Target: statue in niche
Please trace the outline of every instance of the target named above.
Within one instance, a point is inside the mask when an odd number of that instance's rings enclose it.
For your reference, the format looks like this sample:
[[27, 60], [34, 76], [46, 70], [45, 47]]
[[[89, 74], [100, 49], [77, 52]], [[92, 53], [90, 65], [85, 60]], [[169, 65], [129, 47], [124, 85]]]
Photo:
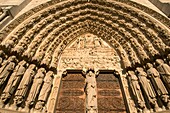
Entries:
[[150, 78], [154, 88], [155, 88], [155, 90], [157, 93], [161, 98], [164, 103], [167, 103], [168, 107], [167, 105], [168, 109], [170, 106], [168, 103], [169, 103], [169, 99], [168, 92], [165, 87], [163, 83], [160, 78], [159, 72], [154, 68], [152, 64], [148, 63], [147, 63], [146, 67], [147, 69], [147, 73], [149, 77]]
[[46, 72], [44, 68], [40, 68], [35, 76], [35, 78], [34, 78], [32, 86], [27, 99], [26, 104], [26, 109], [28, 109], [30, 108], [28, 107], [33, 105], [38, 94], [40, 90], [41, 86], [43, 82], [44, 77]]
[[30, 86], [30, 82], [31, 83], [35, 73], [35, 68], [36, 68], [35, 64], [31, 64], [26, 71], [21, 81], [15, 94], [14, 100], [14, 104], [13, 107], [15, 108], [19, 105], [23, 103], [21, 102], [23, 102], [26, 95]]
[[[97, 71], [89, 70], [88, 70], [86, 74], [85, 87], [84, 89], [86, 94], [86, 101], [87, 99], [86, 104], [87, 108], [86, 108], [88, 113], [95, 113], [99, 112], [97, 110], [97, 88], [96, 81], [96, 77], [98, 74], [98, 72]], [[83, 73], [85, 74], [84, 71]]]
[[49, 95], [52, 87], [54, 74], [53, 71], [48, 71], [44, 79], [44, 83], [40, 92], [38, 99], [38, 101], [35, 107], [35, 110], [41, 112], [43, 110], [47, 111], [44, 109], [47, 109], [43, 107], [45, 107], [45, 102], [46, 104]]
[[2, 63], [2, 67], [0, 69], [0, 87], [3, 85], [9, 75], [15, 67], [16, 56], [15, 58], [15, 56], [12, 56], [7, 59], [9, 60], [7, 60]]
[[[144, 72], [143, 68], [139, 67], [137, 68], [136, 69], [136, 70], [138, 74], [139, 81], [141, 85], [143, 90], [144, 90], [144, 95], [145, 93], [144, 97], [145, 96], [149, 102], [148, 104], [151, 105], [152, 108], [153, 106], [155, 111], [160, 111], [160, 108], [159, 108], [157, 103], [156, 94], [150, 82], [147, 78], [147, 74]], [[152, 109], [151, 110], [152, 112]]]
[[143, 111], [145, 113], [147, 112], [147, 108], [146, 107], [144, 98], [142, 94], [141, 89], [139, 84], [138, 79], [134, 72], [135, 71], [128, 71], [129, 78], [130, 86], [132, 90], [133, 95], [135, 100], [138, 105], [138, 111], [141, 112]]
[[18, 85], [22, 77], [23, 76], [26, 69], [26, 61], [22, 60], [24, 61], [19, 62], [17, 66], [15, 68], [11, 76], [10, 77], [10, 78], [1, 96], [1, 99], [4, 103], [7, 99], [11, 98], [11, 97]]
[[167, 89], [170, 94], [170, 68], [167, 64], [166, 65], [162, 59], [157, 59], [156, 62], [158, 72], [160, 73], [163, 81], [164, 82]]

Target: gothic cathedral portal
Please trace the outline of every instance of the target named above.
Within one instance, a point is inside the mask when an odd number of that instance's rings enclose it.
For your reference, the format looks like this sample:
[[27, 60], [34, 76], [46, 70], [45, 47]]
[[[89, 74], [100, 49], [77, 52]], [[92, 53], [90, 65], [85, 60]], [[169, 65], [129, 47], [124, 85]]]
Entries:
[[[18, 17], [10, 21], [0, 32], [0, 112], [5, 113], [149, 113], [153, 112], [158, 113], [170, 113], [170, 23], [169, 19], [146, 7], [129, 0], [51, 0], [32, 9]], [[10, 15], [6, 12], [4, 18], [0, 18], [0, 22]]]

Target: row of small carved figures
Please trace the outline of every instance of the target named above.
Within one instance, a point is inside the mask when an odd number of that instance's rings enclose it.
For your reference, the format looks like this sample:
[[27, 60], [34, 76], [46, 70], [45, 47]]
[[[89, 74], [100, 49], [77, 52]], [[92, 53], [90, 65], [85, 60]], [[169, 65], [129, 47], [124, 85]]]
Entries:
[[[128, 83], [130, 87], [129, 91], [130, 91], [136, 107], [139, 113], [140, 112], [151, 112], [156, 111], [154, 112], [160, 111], [167, 110], [165, 109], [170, 109], [170, 61], [168, 66], [167, 62], [166, 64], [163, 59], [156, 59], [155, 63], [151, 64], [152, 63], [147, 63], [146, 66], [142, 67], [137, 67], [135, 71], [133, 69], [133, 71], [131, 70], [127, 71], [128, 75]], [[170, 55], [167, 56], [170, 57]]]
[[1, 63], [0, 64], [0, 86], [1, 90], [0, 103], [0, 107], [2, 108], [6, 108], [16, 110], [22, 110], [28, 112], [31, 110], [39, 112], [46, 111], [46, 103], [48, 99], [49, 95], [51, 91], [53, 79], [54, 77], [54, 72], [50, 70], [47, 73], [45, 68], [39, 68], [38, 70], [35, 64], [28, 64], [25, 60], [19, 61], [17, 63], [17, 60], [15, 56], [10, 56], [7, 60], [0, 58]]

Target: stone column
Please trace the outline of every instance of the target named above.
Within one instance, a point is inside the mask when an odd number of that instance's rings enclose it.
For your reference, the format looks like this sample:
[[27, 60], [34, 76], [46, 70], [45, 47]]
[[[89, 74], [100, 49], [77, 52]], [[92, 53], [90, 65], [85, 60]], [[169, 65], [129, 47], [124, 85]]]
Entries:
[[62, 76], [63, 74], [67, 74], [66, 71], [59, 70], [57, 74], [58, 75], [54, 75], [54, 78], [52, 90], [50, 95], [49, 100], [47, 103], [47, 113], [55, 113], [55, 111], [57, 100], [58, 95], [60, 87]]
[[96, 77], [98, 73], [98, 71], [91, 70], [85, 71], [83, 69], [83, 74], [84, 74], [86, 78], [85, 81], [85, 88], [84, 88], [86, 96], [86, 113], [98, 113], [97, 102], [97, 90]]

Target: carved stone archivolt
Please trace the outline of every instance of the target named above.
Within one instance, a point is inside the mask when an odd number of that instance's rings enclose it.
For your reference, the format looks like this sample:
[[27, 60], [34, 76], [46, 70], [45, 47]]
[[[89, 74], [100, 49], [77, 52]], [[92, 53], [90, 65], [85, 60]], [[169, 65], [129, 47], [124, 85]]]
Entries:
[[[169, 80], [170, 72], [170, 57], [169, 53], [170, 49], [170, 39], [169, 20], [149, 9], [143, 6], [139, 5], [127, 0], [114, 0], [116, 1], [106, 0], [99, 1], [91, 0], [71, 0], [59, 1], [55, 0], [41, 5], [31, 10], [17, 18], [4, 28], [0, 34], [0, 85], [1, 89], [0, 94], [0, 106], [5, 109], [21, 110], [27, 112], [47, 112], [51, 113], [55, 111], [55, 107], [58, 93], [60, 89], [60, 83], [62, 79], [62, 75], [65, 70], [81, 70], [85, 68], [89, 71], [85, 73], [86, 83], [85, 93], [88, 98], [95, 98], [91, 107], [89, 100], [86, 102], [87, 106], [87, 112], [97, 112], [97, 103], [95, 90], [97, 89], [96, 82], [94, 75], [96, 76], [95, 69], [110, 71], [116, 71], [120, 77], [120, 81], [122, 84], [122, 92], [123, 90], [128, 112], [151, 112], [164, 111], [170, 109], [169, 97], [170, 89], [170, 84]], [[4, 14], [8, 17], [8, 11], [4, 11], [0, 10], [0, 22]], [[91, 68], [91, 72], [87, 69]]]

